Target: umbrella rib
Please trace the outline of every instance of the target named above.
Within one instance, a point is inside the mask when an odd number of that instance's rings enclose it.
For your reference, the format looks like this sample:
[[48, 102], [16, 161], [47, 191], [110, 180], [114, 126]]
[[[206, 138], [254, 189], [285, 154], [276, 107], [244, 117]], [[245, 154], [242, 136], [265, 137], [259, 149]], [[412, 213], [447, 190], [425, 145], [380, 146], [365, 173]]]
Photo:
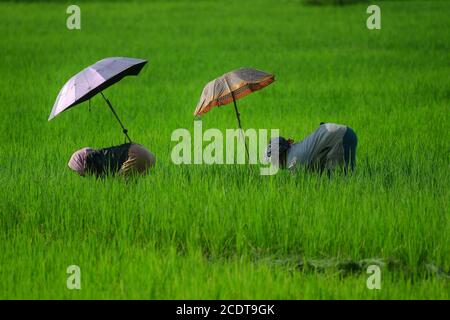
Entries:
[[[86, 81], [86, 82], [88, 85], [88, 89], [91, 89], [91, 85], [87, 77], [86, 76], [85, 72], [83, 72], [83, 76]], [[91, 70], [91, 67], [87, 67], [89, 68], [86, 68], [86, 72], [88, 70]]]

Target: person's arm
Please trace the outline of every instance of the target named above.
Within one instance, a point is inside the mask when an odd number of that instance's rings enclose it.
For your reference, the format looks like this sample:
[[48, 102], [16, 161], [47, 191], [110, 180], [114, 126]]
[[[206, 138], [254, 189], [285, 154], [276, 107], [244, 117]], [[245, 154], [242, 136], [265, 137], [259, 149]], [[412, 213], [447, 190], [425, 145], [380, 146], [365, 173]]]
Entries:
[[291, 161], [290, 162], [286, 164], [287, 169], [291, 171], [293, 171], [295, 168], [297, 164], [297, 157], [293, 157]]

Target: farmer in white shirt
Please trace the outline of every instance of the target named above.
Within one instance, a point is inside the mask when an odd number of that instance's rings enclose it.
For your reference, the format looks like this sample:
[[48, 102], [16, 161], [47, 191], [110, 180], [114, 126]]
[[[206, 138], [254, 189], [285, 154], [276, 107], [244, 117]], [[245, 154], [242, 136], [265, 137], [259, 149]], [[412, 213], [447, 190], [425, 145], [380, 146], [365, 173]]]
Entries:
[[320, 172], [326, 171], [329, 172], [336, 167], [342, 167], [347, 174], [349, 168], [353, 172], [356, 162], [356, 157], [357, 137], [354, 131], [348, 126], [331, 123], [322, 123], [317, 129], [303, 140], [296, 143], [291, 139], [286, 140], [285, 138], [279, 137], [272, 139], [268, 145], [266, 155], [274, 165], [278, 165], [281, 168], [287, 168], [291, 170], [302, 167], [308, 169]]

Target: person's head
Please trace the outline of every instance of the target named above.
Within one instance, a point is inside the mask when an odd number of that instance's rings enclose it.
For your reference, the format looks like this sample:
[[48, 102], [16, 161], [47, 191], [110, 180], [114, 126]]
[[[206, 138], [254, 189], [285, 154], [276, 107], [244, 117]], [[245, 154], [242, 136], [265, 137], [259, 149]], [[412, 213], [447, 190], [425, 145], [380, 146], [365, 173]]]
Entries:
[[286, 155], [293, 141], [291, 138], [287, 140], [283, 137], [277, 137], [272, 139], [271, 139], [267, 147], [266, 152], [266, 158], [270, 160], [274, 166], [276, 165], [284, 169], [286, 165]]
[[82, 176], [86, 175], [85, 174], [86, 168], [86, 160], [87, 156], [93, 149], [89, 147], [85, 147], [73, 153], [68, 163], [68, 166], [74, 171], [78, 173]]

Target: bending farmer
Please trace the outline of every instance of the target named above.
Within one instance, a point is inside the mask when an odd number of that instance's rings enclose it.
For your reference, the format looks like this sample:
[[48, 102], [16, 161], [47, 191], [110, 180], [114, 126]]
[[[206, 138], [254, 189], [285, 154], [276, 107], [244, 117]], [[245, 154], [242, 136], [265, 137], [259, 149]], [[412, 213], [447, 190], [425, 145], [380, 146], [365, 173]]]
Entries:
[[302, 141], [296, 143], [291, 139], [286, 140], [284, 137], [278, 137], [271, 140], [267, 148], [266, 155], [274, 165], [278, 165], [281, 168], [295, 169], [301, 167], [312, 170], [322, 172], [325, 170], [329, 171], [333, 169], [337, 166], [342, 167], [347, 174], [349, 167], [353, 172], [356, 162], [356, 157], [357, 137], [354, 131], [348, 126], [331, 123], [321, 123], [320, 127]]
[[154, 155], [140, 144], [132, 143], [128, 143], [120, 145], [97, 150], [87, 147], [76, 151], [71, 157], [69, 161], [68, 166], [82, 176], [90, 174], [100, 177], [110, 174], [117, 174], [127, 176], [137, 173], [141, 174], [145, 174], [150, 168], [154, 166], [156, 161]]

